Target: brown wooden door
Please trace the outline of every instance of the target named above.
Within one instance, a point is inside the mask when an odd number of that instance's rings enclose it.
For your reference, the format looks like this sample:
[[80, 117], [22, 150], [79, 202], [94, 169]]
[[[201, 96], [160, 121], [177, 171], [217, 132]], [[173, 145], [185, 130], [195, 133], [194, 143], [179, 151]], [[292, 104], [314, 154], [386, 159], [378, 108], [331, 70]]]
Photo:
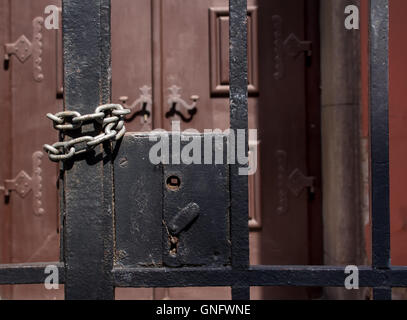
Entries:
[[[250, 209], [249, 215], [251, 264], [321, 264], [320, 194], [319, 93], [318, 20], [316, 0], [248, 0], [249, 66], [249, 126], [259, 129], [259, 168], [256, 175], [249, 177]], [[228, 0], [112, 0], [112, 48], [113, 98], [115, 102], [125, 101], [128, 106], [134, 105], [136, 113], [143, 106], [151, 116], [135, 116], [127, 122], [127, 131], [147, 131], [159, 128], [171, 130], [171, 120], [181, 120], [178, 116], [167, 118], [171, 86], [177, 86], [182, 99], [191, 104], [191, 96], [198, 95], [197, 113], [189, 123], [181, 122], [182, 129], [227, 129], [229, 124], [228, 75]], [[42, 144], [57, 139], [57, 135], [44, 116], [48, 111], [54, 113], [62, 109], [61, 101], [56, 98], [61, 82], [60, 64], [56, 31], [43, 30], [42, 69], [43, 79], [37, 82], [33, 69], [33, 56], [21, 63], [15, 55], [0, 72], [1, 148], [0, 187], [4, 180], [14, 178], [23, 170], [32, 175], [33, 156], [42, 150]], [[44, 157], [41, 165], [42, 207], [45, 211], [38, 215], [33, 208], [34, 191], [22, 197], [13, 192], [8, 201], [0, 201], [1, 262], [56, 261], [58, 256], [57, 166]], [[33, 19], [43, 15], [45, 6], [60, 1], [40, 0], [0, 0], [0, 38], [2, 44], [15, 42], [22, 34], [31, 40]], [[230, 288], [159, 289], [117, 289], [117, 298], [160, 299], [230, 299]], [[47, 291], [41, 286], [2, 288], [2, 298], [55, 298], [61, 296], [60, 292]], [[307, 298], [311, 295], [304, 289], [268, 289], [252, 288], [252, 298]], [[312, 188], [308, 188], [310, 176], [315, 177]], [[312, 40], [312, 46], [308, 45], [304, 40]]]
[[[249, 178], [250, 187], [251, 264], [321, 264], [320, 209], [319, 115], [318, 59], [317, 1], [294, 0], [286, 1], [248, 0], [249, 127], [259, 129], [260, 139], [259, 155], [260, 168], [257, 174]], [[181, 120], [181, 129], [225, 129], [229, 127], [228, 72], [228, 0], [113, 0], [112, 24], [113, 76], [113, 97], [118, 102], [123, 95], [129, 97], [126, 104], [130, 105], [143, 94], [139, 88], [148, 87], [152, 102], [152, 116], [144, 123], [141, 117], [134, 118], [127, 126], [131, 131], [146, 131], [159, 128], [171, 130], [171, 120]], [[192, 299], [196, 298], [223, 299], [230, 297], [229, 289], [222, 288], [198, 289], [162, 289], [135, 291], [119, 290], [118, 297], [170, 298]], [[192, 104], [191, 96], [199, 96], [197, 107], [198, 112], [190, 122], [184, 122], [177, 116], [167, 118], [166, 113], [172, 108], [168, 103], [173, 85], [179, 87], [181, 98]], [[290, 297], [305, 298], [309, 296], [307, 290], [264, 289], [252, 288], [252, 298], [281, 298]]]
[[[279, 0], [273, 1], [259, 0], [259, 28], [260, 32], [259, 49], [260, 68], [259, 125], [261, 143], [262, 213], [261, 260], [262, 264], [298, 265], [307, 264], [317, 265], [322, 264], [321, 187], [320, 106], [319, 58], [318, 9], [318, 1], [308, 0]], [[265, 297], [292, 298], [305, 298], [319, 293], [314, 290], [285, 288], [269, 288], [264, 291]]]
[[[60, 1], [54, 0], [0, 0], [0, 56], [4, 59], [0, 73], [0, 121], [1, 151], [0, 186], [14, 189], [9, 196], [0, 191], [0, 203], [1, 263], [17, 263], [58, 261], [59, 257], [58, 208], [56, 183], [57, 179], [57, 165], [50, 163], [42, 149], [43, 142], [57, 140], [58, 136], [44, 115], [49, 112], [54, 113], [62, 109], [62, 102], [56, 99], [57, 89], [57, 34], [55, 30], [45, 30], [42, 21], [45, 7], [51, 4], [60, 5]], [[61, 296], [62, 291], [47, 291], [42, 284], [33, 286], [25, 286], [3, 287], [0, 293], [2, 299], [53, 299]], [[15, 44], [15, 54], [9, 56], [9, 61], [3, 58], [6, 54], [4, 44]]]

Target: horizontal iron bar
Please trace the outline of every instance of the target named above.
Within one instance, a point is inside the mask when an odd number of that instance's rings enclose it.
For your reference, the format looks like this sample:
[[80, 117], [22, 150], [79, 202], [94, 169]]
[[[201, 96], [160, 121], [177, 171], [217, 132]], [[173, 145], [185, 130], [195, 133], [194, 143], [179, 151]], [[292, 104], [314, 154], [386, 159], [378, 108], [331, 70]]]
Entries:
[[[233, 270], [230, 268], [185, 268], [179, 269], [157, 268], [116, 268], [113, 270], [116, 287], [204, 287], [247, 286], [274, 286], [279, 287], [283, 286], [294, 287], [345, 287], [345, 278], [349, 275], [345, 273], [345, 267], [317, 266], [253, 266], [246, 270]], [[359, 267], [359, 283], [360, 287], [407, 287], [407, 268], [401, 267], [397, 267], [386, 270], [380, 270], [369, 267]]]
[[47, 266], [57, 266], [58, 268], [59, 283], [62, 284], [65, 282], [65, 275], [64, 264], [60, 262], [48, 262], [44, 263], [38, 263], [16, 264], [0, 264], [0, 285], [4, 285], [9, 284], [9, 285], [28, 284], [39, 284], [44, 283], [45, 279], [50, 274], [45, 274], [45, 270]]
[[[246, 270], [233, 270], [229, 268], [183, 268], [179, 269], [157, 268], [113, 268], [115, 287], [195, 287], [262, 286], [337, 287], [344, 287], [345, 267], [317, 266], [253, 266]], [[43, 284], [46, 277], [45, 268], [50, 265], [58, 266], [60, 284], [65, 284], [65, 270], [62, 262], [48, 262], [46, 263], [12, 264], [0, 265], [0, 285], [12, 284]], [[388, 270], [377, 270], [370, 267], [359, 267], [360, 287], [407, 287], [407, 267], [393, 267]]]
[[406, 288], [407, 286], [407, 267], [403, 266], [401, 267], [391, 267], [391, 287], [396, 288]]

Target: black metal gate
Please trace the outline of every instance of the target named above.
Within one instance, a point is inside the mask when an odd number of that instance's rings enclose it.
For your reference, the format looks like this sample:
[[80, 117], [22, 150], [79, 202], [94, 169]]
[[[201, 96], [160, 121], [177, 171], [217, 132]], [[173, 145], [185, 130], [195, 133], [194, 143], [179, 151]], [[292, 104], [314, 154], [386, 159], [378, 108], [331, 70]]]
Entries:
[[[81, 156], [73, 163], [64, 163], [60, 174], [62, 235], [61, 242], [61, 261], [55, 264], [59, 267], [60, 282], [65, 284], [65, 299], [114, 299], [114, 287], [186, 287], [221, 286], [232, 287], [232, 299], [250, 299], [250, 286], [344, 287], [346, 274], [343, 266], [249, 266], [248, 187], [247, 177], [239, 175], [239, 165], [230, 165], [225, 169], [230, 197], [227, 201], [229, 207], [230, 259], [225, 263], [194, 266], [173, 261], [164, 265], [129, 266], [118, 263], [117, 246], [120, 241], [117, 229], [115, 182], [116, 157], [120, 143], [113, 147], [109, 142], [95, 150], [100, 156]], [[360, 287], [374, 287], [374, 299], [391, 299], [392, 287], [407, 287], [407, 267], [392, 267], [390, 261], [389, 163], [388, 126], [388, 0], [371, 0], [370, 15], [370, 74], [372, 206], [373, 266], [360, 266]], [[93, 111], [94, 106], [110, 102], [110, 0], [70, 0], [63, 3], [64, 60], [65, 68], [65, 104], [69, 110], [85, 114]], [[230, 0], [230, 121], [232, 130], [241, 129], [248, 131], [247, 91], [247, 69], [246, 0]], [[43, 283], [45, 278], [44, 268], [52, 263], [0, 265], [0, 284], [30, 284]], [[141, 146], [136, 153], [145, 151]], [[127, 144], [123, 140], [122, 147]]]

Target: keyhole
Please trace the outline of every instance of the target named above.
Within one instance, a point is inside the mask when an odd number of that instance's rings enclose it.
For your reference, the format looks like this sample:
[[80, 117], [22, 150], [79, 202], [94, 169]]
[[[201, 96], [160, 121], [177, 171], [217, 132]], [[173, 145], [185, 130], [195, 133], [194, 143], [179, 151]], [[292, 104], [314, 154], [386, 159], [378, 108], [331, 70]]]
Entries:
[[169, 177], [168, 177], [166, 182], [167, 186], [168, 189], [174, 191], [178, 191], [181, 185], [181, 181], [179, 177], [175, 176], [171, 176]]
[[3, 69], [6, 71], [10, 70], [9, 69], [10, 60], [7, 58], [8, 59], [4, 59], [3, 65]]

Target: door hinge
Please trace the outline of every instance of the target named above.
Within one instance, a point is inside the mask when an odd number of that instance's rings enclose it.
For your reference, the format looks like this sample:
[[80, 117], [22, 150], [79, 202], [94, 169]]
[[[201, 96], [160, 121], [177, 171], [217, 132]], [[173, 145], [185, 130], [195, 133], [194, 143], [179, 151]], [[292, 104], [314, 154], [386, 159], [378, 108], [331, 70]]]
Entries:
[[279, 150], [276, 152], [277, 170], [277, 181], [276, 185], [277, 189], [277, 205], [276, 212], [280, 215], [286, 214], [288, 212], [289, 202], [289, 193], [291, 192], [295, 197], [299, 197], [305, 189], [309, 190], [308, 194], [309, 200], [313, 200], [315, 192], [315, 184], [317, 180], [316, 177], [304, 175], [300, 169], [296, 168], [291, 172], [287, 167], [287, 153], [283, 150]]
[[308, 188], [310, 193], [313, 194], [315, 193], [315, 182], [316, 178], [311, 176], [309, 177], [304, 175], [299, 169], [295, 169], [291, 174], [288, 179], [287, 185], [290, 190], [296, 197], [300, 196], [304, 189]]
[[296, 57], [300, 54], [305, 52], [306, 56], [311, 56], [312, 54], [312, 42], [310, 41], [303, 41], [299, 40], [295, 34], [291, 33], [285, 41], [284, 43], [285, 49], [288, 55], [292, 57]]
[[274, 50], [274, 69], [275, 67], [274, 77], [276, 80], [280, 80], [284, 78], [285, 70], [285, 61], [284, 56], [287, 55], [293, 58], [295, 58], [301, 54], [301, 53], [305, 53], [307, 58], [312, 55], [312, 41], [301, 41], [294, 33], [290, 33], [286, 40], [283, 34], [283, 21], [282, 17], [278, 15], [274, 15], [272, 18], [273, 26]]
[[168, 229], [171, 234], [176, 236], [180, 233], [195, 221], [199, 215], [200, 208], [198, 207], [200, 206], [195, 203], [189, 203], [186, 207], [180, 210], [171, 220], [168, 224]]
[[[184, 122], [188, 123], [192, 121], [197, 112], [197, 103], [199, 99], [200, 99], [198, 95], [193, 95], [189, 98], [193, 101], [189, 105], [185, 100], [181, 98], [180, 92], [181, 88], [175, 85], [174, 85], [169, 88], [170, 94], [168, 98], [169, 110], [165, 116], [167, 119], [178, 115]], [[187, 111], [188, 115], [184, 115], [181, 111], [177, 106], [179, 106]]]
[[0, 192], [3, 192], [5, 197], [10, 197], [11, 192], [14, 192], [22, 198], [24, 199], [33, 190], [33, 207], [35, 215], [40, 216], [44, 214], [45, 210], [43, 209], [42, 196], [42, 171], [41, 167], [42, 159], [44, 154], [39, 151], [33, 154], [32, 159], [33, 163], [32, 176], [28, 175], [23, 169], [14, 179], [5, 180], [3, 186], [0, 186]]
[[15, 55], [18, 60], [24, 64], [29, 57], [33, 56], [33, 74], [34, 78], [37, 82], [41, 82], [44, 78], [42, 71], [42, 46], [43, 48], [42, 37], [43, 39], [42, 31], [44, 19], [42, 17], [38, 17], [33, 20], [33, 34], [31, 42], [25, 35], [21, 35], [16, 42], [12, 43], [5, 44], [5, 61], [8, 62], [11, 56]]

